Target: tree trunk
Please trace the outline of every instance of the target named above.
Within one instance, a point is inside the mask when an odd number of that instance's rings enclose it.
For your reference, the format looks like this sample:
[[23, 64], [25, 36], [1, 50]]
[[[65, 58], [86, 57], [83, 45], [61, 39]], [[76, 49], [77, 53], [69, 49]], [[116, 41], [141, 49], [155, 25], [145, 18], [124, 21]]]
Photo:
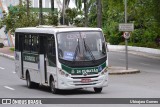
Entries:
[[65, 0], [65, 8], [68, 8], [70, 1], [71, 0]]
[[88, 25], [88, 13], [87, 9], [88, 11], [87, 6], [87, 0], [84, 0], [84, 5], [85, 17], [85, 27], [89, 26]]
[[54, 0], [51, 0], [51, 9], [53, 15], [54, 12]]
[[22, 5], [22, 0], [19, 0], [19, 5]]
[[62, 12], [63, 10], [62, 15], [63, 21], [63, 25], [65, 25], [65, 0], [63, 0], [63, 7]]
[[42, 25], [43, 23], [43, 19], [42, 6], [42, 0], [39, 0], [39, 11], [40, 9], [39, 16], [39, 22], [40, 20], [39, 24]]
[[[27, 17], [29, 17], [29, 0], [27, 0]], [[22, 0], [20, 0], [21, 2], [22, 4]]]
[[97, 26], [98, 28], [102, 28], [102, 5], [101, 0], [97, 0]]

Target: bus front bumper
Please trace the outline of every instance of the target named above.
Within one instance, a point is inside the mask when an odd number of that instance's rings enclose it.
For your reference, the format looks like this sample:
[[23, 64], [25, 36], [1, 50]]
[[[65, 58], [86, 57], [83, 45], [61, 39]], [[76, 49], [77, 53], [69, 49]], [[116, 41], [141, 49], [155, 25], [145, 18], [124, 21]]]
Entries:
[[97, 88], [106, 87], [108, 84], [108, 73], [105, 73], [107, 74], [96, 76], [98, 77], [92, 78], [86, 78], [91, 80], [88, 82], [82, 82], [82, 79], [84, 79], [83, 77], [76, 79], [74, 77], [74, 79], [70, 77], [66, 77], [60, 76], [58, 80], [59, 80], [58, 83], [58, 87], [56, 88], [61, 89], [70, 89], [85, 88], [91, 88], [95, 87]]

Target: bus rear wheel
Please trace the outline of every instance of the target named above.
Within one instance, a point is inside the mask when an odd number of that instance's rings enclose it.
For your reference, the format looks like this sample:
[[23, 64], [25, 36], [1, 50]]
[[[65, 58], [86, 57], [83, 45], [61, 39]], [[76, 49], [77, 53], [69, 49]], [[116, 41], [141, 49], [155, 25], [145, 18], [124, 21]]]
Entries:
[[59, 92], [59, 90], [55, 88], [55, 82], [53, 78], [51, 78], [50, 81], [50, 89], [53, 94], [58, 94]]
[[101, 93], [102, 89], [103, 88], [94, 88], [95, 93]]

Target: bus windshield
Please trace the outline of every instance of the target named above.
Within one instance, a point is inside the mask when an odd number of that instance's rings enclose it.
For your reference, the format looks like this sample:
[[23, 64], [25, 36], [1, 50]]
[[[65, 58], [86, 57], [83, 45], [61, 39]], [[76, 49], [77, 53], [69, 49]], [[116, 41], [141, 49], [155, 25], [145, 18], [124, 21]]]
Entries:
[[58, 54], [59, 58], [64, 60], [71, 61], [94, 61], [105, 57], [106, 55], [105, 41], [103, 36], [102, 33], [103, 32], [95, 31], [85, 31], [83, 32], [71, 32], [59, 33], [57, 34], [58, 46]]

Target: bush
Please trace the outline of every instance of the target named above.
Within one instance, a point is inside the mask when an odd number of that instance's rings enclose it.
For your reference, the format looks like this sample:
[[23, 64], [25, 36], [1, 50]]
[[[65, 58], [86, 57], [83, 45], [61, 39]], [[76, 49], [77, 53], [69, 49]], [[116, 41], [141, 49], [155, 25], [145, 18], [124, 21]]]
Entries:
[[121, 43], [118, 44], [120, 45], [125, 45], [125, 42], [121, 42]]
[[122, 36], [116, 35], [111, 35], [109, 38], [109, 43], [113, 45], [117, 45], [123, 41], [124, 41]]
[[147, 42], [146, 45], [146, 47], [151, 48], [157, 48], [158, 47], [156, 43], [154, 42]]
[[4, 46], [4, 44], [2, 43], [0, 43], [0, 48], [3, 48]]

